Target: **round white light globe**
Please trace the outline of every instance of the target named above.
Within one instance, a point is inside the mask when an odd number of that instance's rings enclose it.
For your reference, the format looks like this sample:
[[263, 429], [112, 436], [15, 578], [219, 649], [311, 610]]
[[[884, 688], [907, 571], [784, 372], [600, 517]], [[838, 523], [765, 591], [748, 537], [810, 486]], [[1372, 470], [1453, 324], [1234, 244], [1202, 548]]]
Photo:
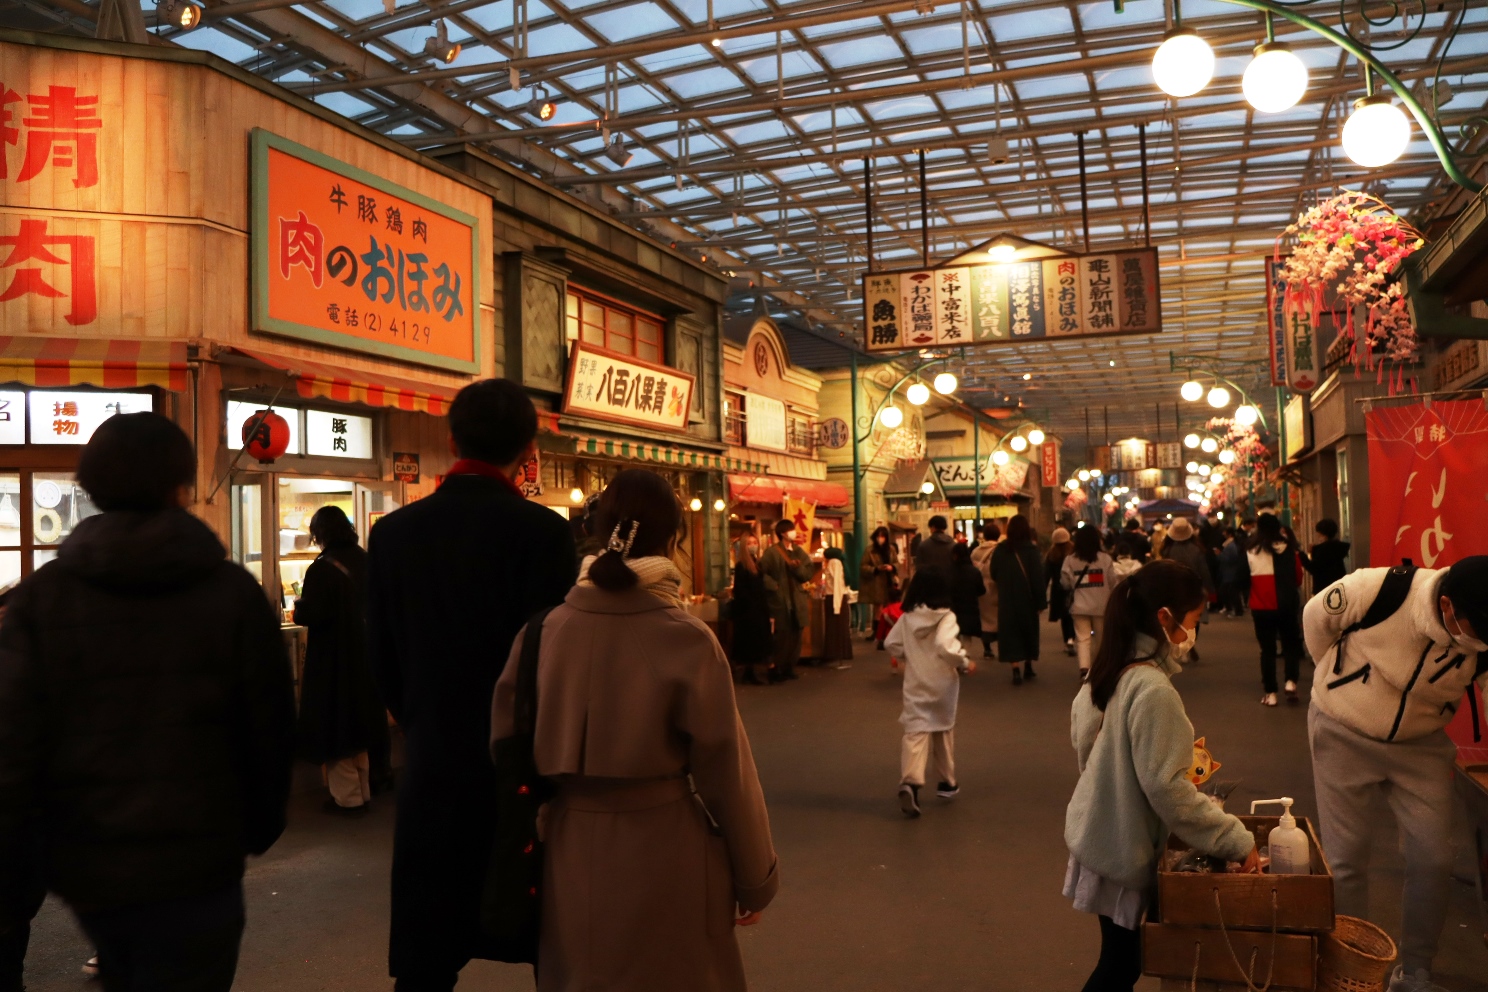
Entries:
[[1017, 246], [1010, 244], [1001, 244], [992, 246], [989, 250], [989, 256], [994, 263], [1003, 264], [1011, 262], [1015, 260], [1017, 255]]
[[1224, 464], [1233, 464], [1236, 460], [1236, 456], [1234, 452], [1228, 449], [1220, 452], [1219, 457], [1220, 462]]
[[1309, 79], [1306, 66], [1288, 46], [1280, 43], [1269, 43], [1257, 47], [1255, 57], [1245, 70], [1242, 81], [1242, 87], [1245, 98], [1258, 112], [1279, 113], [1294, 107], [1305, 94]]
[[923, 382], [915, 382], [908, 387], [906, 391], [906, 398], [913, 405], [920, 406], [928, 402], [930, 395], [930, 390]]
[[1210, 406], [1217, 409], [1222, 408], [1228, 405], [1230, 401], [1230, 394], [1228, 390], [1221, 386], [1216, 385], [1208, 392], [1207, 399]]
[[903, 411], [895, 405], [890, 404], [884, 407], [879, 414], [879, 421], [885, 427], [891, 429], [895, 429], [902, 425], [904, 418]]
[[1015, 435], [1009, 442], [1010, 447], [1016, 452], [1023, 452], [1028, 448], [1029, 444], [1028, 440], [1021, 435]]
[[998, 450], [992, 454], [992, 460], [996, 465], [1001, 466], [1007, 465], [1010, 459], [1009, 455], [1006, 451]]
[[956, 376], [948, 372], [942, 372], [935, 376], [933, 382], [935, 390], [942, 395], [948, 395], [955, 392], [959, 384]]
[[1211, 484], [1217, 486], [1223, 484], [1224, 478], [1222, 474], [1218, 472], [1212, 472], [1210, 479]]
[[1204, 392], [1202, 384], [1194, 380], [1190, 380], [1183, 383], [1180, 390], [1180, 394], [1183, 399], [1190, 402], [1198, 401], [1202, 396]]
[[1410, 124], [1403, 111], [1392, 103], [1385, 93], [1355, 101], [1355, 109], [1346, 122], [1342, 134], [1342, 142], [1345, 153], [1354, 163], [1367, 168], [1376, 168], [1392, 163], [1405, 152], [1411, 137]]
[[1218, 448], [1218, 442], [1211, 438], [1204, 438], [1201, 444], [1201, 450], [1207, 453], [1214, 453]]
[[582, 489], [576, 487], [571, 490], [569, 495], [572, 503], [576, 504], [583, 503], [585, 499], [585, 495]]
[[700, 511], [703, 505], [701, 499], [697, 497], [693, 497], [689, 504], [690, 509], [695, 512]]
[[1211, 476], [1212, 471], [1211, 465], [1203, 464], [1199, 464], [1197, 470], [1199, 475], [1205, 477]]
[[1079, 488], [1079, 482], [1075, 479], [1071, 479], [1066, 482], [1066, 487], [1072, 492]]
[[1201, 440], [1198, 434], [1194, 433], [1189, 433], [1184, 439], [1184, 446], [1190, 449], [1199, 447]]
[[1170, 33], [1154, 55], [1152, 65], [1153, 78], [1160, 89], [1172, 96], [1183, 97], [1195, 94], [1211, 81], [1215, 67], [1215, 55], [1209, 44], [1192, 31], [1181, 29]]
[[1028, 432], [1027, 436], [1030, 443], [1036, 445], [1044, 443], [1046, 436], [1044, 432], [1038, 428], [1033, 428]]
[[921, 492], [926, 495], [934, 494], [935, 489], [935, 483], [927, 481], [921, 484]]
[[721, 498], [717, 498], [714, 502], [713, 507], [715, 511], [721, 512], [726, 509], [726, 502]]
[[1236, 422], [1243, 426], [1253, 426], [1259, 420], [1259, 411], [1253, 406], [1249, 404], [1242, 404], [1236, 408], [1235, 415]]
[[1078, 473], [1078, 479], [1082, 482], [1089, 481], [1091, 475], [1089, 471], [1081, 469]]
[[1186, 471], [1191, 474], [1196, 474], [1200, 464], [1196, 461], [1192, 460], [1186, 463], [1185, 468]]

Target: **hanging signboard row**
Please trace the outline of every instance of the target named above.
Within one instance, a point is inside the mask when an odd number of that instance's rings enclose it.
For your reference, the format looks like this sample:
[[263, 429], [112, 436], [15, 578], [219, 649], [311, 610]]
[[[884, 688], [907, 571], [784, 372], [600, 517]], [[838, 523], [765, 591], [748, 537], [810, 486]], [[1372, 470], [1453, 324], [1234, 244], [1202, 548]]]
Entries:
[[1097, 254], [1069, 255], [1026, 261], [867, 274], [863, 278], [867, 351], [886, 352], [925, 347], [980, 344], [1050, 337], [1079, 337], [1152, 333], [1162, 330], [1157, 249], [1142, 248]]

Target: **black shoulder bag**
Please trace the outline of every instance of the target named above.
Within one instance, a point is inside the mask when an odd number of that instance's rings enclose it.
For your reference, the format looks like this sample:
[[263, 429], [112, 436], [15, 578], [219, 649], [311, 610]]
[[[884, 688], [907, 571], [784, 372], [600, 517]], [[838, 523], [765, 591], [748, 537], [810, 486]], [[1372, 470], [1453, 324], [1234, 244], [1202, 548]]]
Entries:
[[538, 774], [533, 753], [537, 712], [537, 680], [542, 628], [551, 608], [534, 615], [526, 626], [517, 674], [512, 735], [492, 744], [497, 786], [496, 829], [482, 899], [481, 920], [489, 948], [488, 958], [504, 962], [537, 964], [541, 922], [543, 854], [537, 826], [539, 809], [556, 794], [552, 782]]

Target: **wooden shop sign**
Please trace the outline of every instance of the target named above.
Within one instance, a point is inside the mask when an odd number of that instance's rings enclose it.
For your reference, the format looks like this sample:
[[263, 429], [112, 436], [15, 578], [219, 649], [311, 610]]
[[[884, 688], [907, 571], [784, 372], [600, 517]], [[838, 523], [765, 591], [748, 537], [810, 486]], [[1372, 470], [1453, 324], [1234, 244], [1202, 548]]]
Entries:
[[597, 348], [581, 341], [575, 341], [571, 352], [562, 412], [666, 431], [683, 432], [687, 429], [695, 382], [694, 377], [680, 370]]

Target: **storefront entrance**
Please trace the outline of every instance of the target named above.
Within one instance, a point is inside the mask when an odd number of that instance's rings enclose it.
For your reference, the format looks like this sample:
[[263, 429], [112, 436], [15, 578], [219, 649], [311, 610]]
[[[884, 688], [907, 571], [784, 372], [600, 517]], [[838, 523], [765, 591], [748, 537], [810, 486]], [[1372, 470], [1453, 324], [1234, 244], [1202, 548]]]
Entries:
[[34, 469], [8, 470], [0, 469], [0, 589], [8, 588], [56, 556], [58, 547], [82, 519], [99, 512], [86, 494], [76, 483], [72, 472]]

